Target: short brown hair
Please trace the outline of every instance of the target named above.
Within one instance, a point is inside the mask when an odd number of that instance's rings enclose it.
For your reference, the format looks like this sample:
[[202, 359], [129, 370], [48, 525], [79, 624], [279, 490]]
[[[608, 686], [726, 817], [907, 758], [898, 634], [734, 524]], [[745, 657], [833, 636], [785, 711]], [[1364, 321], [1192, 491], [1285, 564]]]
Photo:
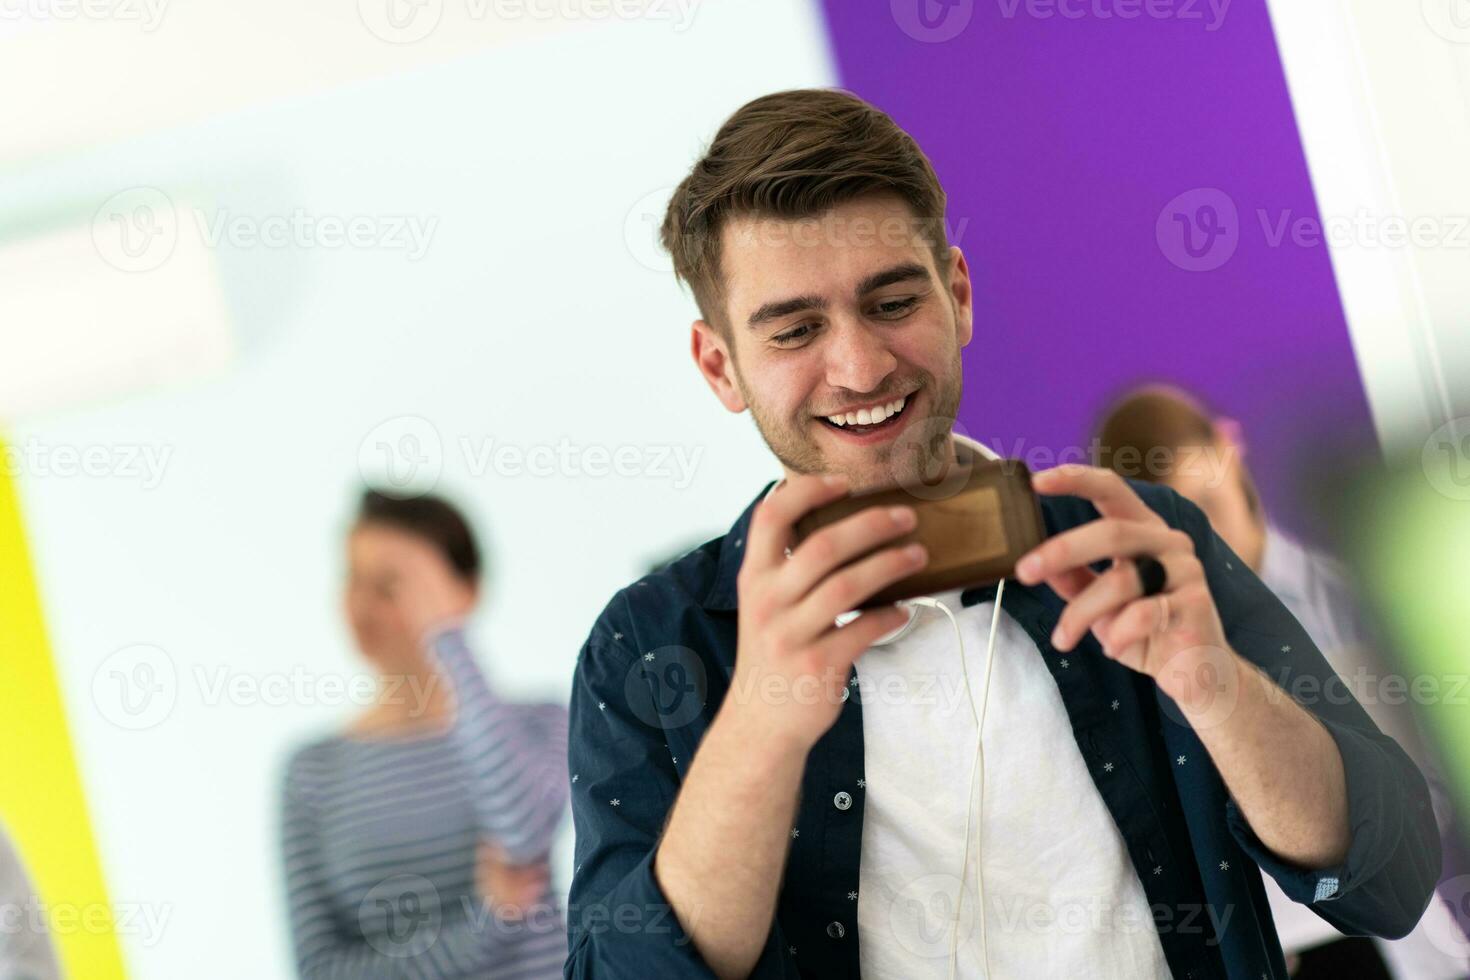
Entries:
[[762, 96], [741, 107], [721, 127], [707, 151], [673, 193], [661, 229], [662, 245], [671, 253], [676, 277], [690, 287], [703, 317], [725, 333], [719, 247], [722, 226], [731, 216], [751, 214], [790, 220], [812, 217], [865, 194], [887, 191], [898, 195], [910, 206], [941, 270], [947, 268], [948, 247], [944, 225], [946, 196], [933, 167], [915, 141], [886, 114], [849, 92], [830, 89], [799, 89]]
[[356, 519], [358, 525], [372, 524], [386, 526], [410, 533], [428, 542], [445, 558], [458, 576], [466, 582], [475, 583], [480, 579], [483, 568], [479, 546], [468, 522], [460, 511], [447, 501], [431, 494], [402, 498], [368, 487], [361, 496]]
[[[1107, 411], [1100, 423], [1097, 435], [1097, 465], [1113, 470], [1124, 476], [1158, 483], [1172, 471], [1174, 458], [1186, 447], [1209, 445], [1216, 437], [1215, 425], [1204, 406], [1195, 398], [1178, 389], [1163, 385], [1150, 385], [1135, 390], [1124, 396]], [[1140, 466], [1140, 461], [1149, 459], [1162, 452], [1168, 460], [1163, 472], [1155, 472], [1152, 466]]]

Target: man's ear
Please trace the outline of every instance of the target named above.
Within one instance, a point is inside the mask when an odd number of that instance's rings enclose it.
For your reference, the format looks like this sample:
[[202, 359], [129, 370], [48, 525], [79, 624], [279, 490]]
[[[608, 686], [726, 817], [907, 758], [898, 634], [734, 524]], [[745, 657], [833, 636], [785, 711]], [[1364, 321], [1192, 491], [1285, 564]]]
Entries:
[[733, 361], [726, 342], [720, 335], [719, 331], [704, 319], [693, 321], [691, 335], [691, 352], [696, 364], [707, 383], [724, 406], [731, 412], [738, 413], [744, 411], [747, 406], [736, 382]]
[[951, 246], [950, 251], [949, 273], [947, 286], [956, 312], [956, 332], [958, 346], [962, 348], [968, 345], [973, 335], [973, 290], [967, 263], [963, 254], [958, 246]]

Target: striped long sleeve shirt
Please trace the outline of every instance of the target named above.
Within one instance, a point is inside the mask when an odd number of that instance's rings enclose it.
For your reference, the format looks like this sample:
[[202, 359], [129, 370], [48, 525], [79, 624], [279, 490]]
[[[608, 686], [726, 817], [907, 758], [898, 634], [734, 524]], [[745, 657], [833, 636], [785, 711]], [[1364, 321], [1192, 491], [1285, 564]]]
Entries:
[[298, 972], [303, 980], [405, 978], [420, 980], [512, 980], [559, 977], [566, 950], [565, 926], [552, 890], [520, 920], [501, 919], [481, 900], [474, 884], [478, 842], [495, 841], [515, 863], [531, 862], [547, 855], [567, 800], [566, 713], [560, 705], [514, 705], [494, 693], [476, 665], [458, 624], [438, 632], [431, 642], [442, 676], [452, 684], [457, 703], [454, 725], [446, 732], [405, 738], [326, 737], [301, 748], [291, 759], [285, 779], [281, 834], [293, 943]]

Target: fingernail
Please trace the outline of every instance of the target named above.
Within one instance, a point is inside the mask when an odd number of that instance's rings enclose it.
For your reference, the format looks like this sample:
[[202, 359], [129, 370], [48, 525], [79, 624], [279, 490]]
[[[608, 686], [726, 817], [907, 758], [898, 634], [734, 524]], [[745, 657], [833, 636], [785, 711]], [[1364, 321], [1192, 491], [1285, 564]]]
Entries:
[[1061, 627], [1057, 627], [1051, 635], [1050, 642], [1053, 647], [1062, 650], [1065, 646], [1066, 637], [1064, 632]]
[[1034, 553], [1023, 558], [1017, 565], [1017, 575], [1024, 581], [1031, 581], [1039, 577], [1042, 565], [1041, 559]]
[[823, 477], [824, 482], [827, 486], [835, 488], [845, 485], [846, 481], [845, 475], [837, 474], [828, 474]]
[[899, 505], [888, 508], [888, 512], [893, 522], [899, 526], [907, 526], [914, 522], [915, 514], [911, 507]]
[[926, 555], [926, 550], [923, 545], [917, 544], [911, 544], [904, 549], [904, 555], [909, 559], [916, 562], [924, 559]]

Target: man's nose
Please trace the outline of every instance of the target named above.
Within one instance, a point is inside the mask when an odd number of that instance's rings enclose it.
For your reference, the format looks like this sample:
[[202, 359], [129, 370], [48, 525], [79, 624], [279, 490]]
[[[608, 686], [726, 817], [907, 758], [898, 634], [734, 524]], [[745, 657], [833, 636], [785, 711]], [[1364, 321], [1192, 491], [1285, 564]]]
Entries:
[[833, 323], [836, 335], [827, 348], [826, 380], [830, 386], [858, 392], [872, 391], [879, 387], [897, 365], [897, 360], [889, 350], [885, 340], [877, 330], [857, 322]]

